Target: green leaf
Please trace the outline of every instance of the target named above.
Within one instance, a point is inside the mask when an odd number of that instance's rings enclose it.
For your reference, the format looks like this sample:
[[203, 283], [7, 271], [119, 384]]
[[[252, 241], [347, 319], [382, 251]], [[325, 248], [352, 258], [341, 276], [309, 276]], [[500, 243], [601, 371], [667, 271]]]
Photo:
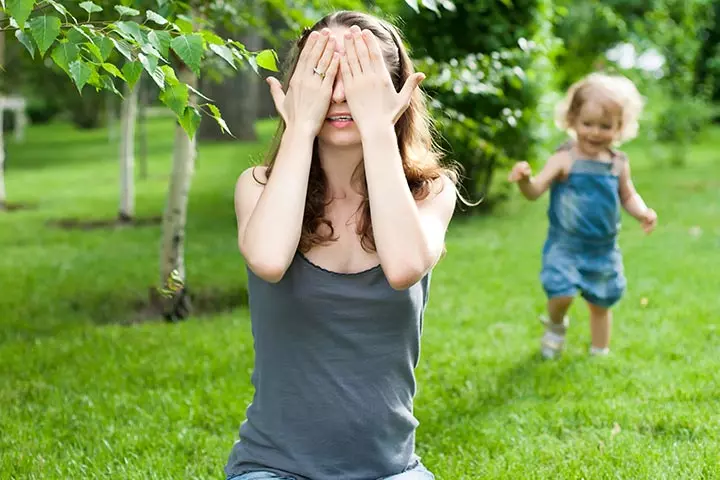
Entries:
[[178, 83], [168, 87], [159, 95], [159, 99], [179, 117], [183, 115], [188, 104], [189, 98], [189, 91], [187, 85], [183, 83]]
[[32, 11], [34, 6], [35, 0], [7, 0], [5, 10], [17, 23], [20, 29], [24, 29], [25, 23]]
[[188, 86], [189, 90], [200, 97], [208, 101], [208, 102], [212, 102], [214, 101], [203, 94], [196, 89], [189, 85]]
[[200, 63], [203, 53], [203, 42], [202, 37], [198, 34], [192, 34], [190, 35], [184, 35], [176, 37], [171, 41], [171, 48], [178, 56], [196, 75], [200, 75]]
[[117, 89], [112, 79], [106, 75], [102, 75], [100, 78], [100, 81], [102, 85], [102, 88], [110, 91], [122, 98], [123, 96]]
[[140, 11], [135, 9], [120, 5], [115, 5], [114, 8], [121, 16], [127, 15], [128, 16], [136, 16], [140, 14]]
[[93, 64], [88, 64], [91, 68], [91, 72], [90, 77], [87, 82], [90, 85], [94, 86], [97, 92], [98, 91], [104, 88], [104, 85], [101, 77], [98, 73]]
[[[436, 13], [436, 14], [440, 14], [436, 1], [437, 0], [422, 0], [422, 5], [428, 9]], [[511, 0], [500, 0], [504, 3], [509, 7], [512, 7]]]
[[82, 44], [82, 48], [83, 48], [87, 51], [99, 62], [103, 62], [102, 54], [99, 48], [93, 43], [87, 42]]
[[111, 27], [115, 27], [115, 30], [124, 38], [129, 41], [134, 41], [140, 44], [144, 43], [142, 32], [139, 24], [133, 21], [118, 21], [111, 25]]
[[54, 16], [40, 16], [32, 19], [28, 22], [31, 34], [38, 46], [38, 50], [43, 57], [45, 53], [54, 42], [60, 33], [61, 23], [60, 19]]
[[147, 55], [156, 57], [159, 59], [165, 60], [159, 51], [155, 49], [155, 47], [149, 43], [145, 43], [141, 45], [141, 51], [147, 54]]
[[79, 92], [82, 93], [82, 89], [87, 83], [93, 73], [93, 69], [89, 65], [85, 63], [81, 60], [76, 60], [69, 64], [69, 69], [70, 75], [76, 86]]
[[222, 58], [236, 70], [236, 65], [235, 65], [232, 51], [227, 47], [223, 45], [210, 44], [209, 46], [210, 50], [214, 52], [214, 53]]
[[271, 50], [264, 50], [257, 54], [256, 59], [257, 65], [265, 69], [277, 72], [278, 71], [277, 62], [277, 58], [275, 52]]
[[173, 25], [176, 29], [185, 34], [189, 34], [193, 32], [193, 26], [192, 21], [182, 16], [178, 16], [178, 17]]
[[160, 89], [165, 89], [165, 76], [162, 70], [158, 68], [157, 64], [159, 59], [155, 57], [149, 57], [142, 53], [138, 54], [138, 58], [145, 69], [150, 75], [153, 80], [157, 84]]
[[211, 104], [207, 104], [207, 106], [210, 110], [214, 119], [215, 119], [218, 124], [223, 132], [233, 136], [226, 123], [222, 117], [220, 111], [217, 106]]
[[84, 41], [80, 37], [86, 38], [88, 42], [93, 42], [93, 38], [89, 34], [82, 29], [84, 28], [88, 28], [87, 24], [82, 26], [72, 25], [73, 30], [68, 32], [68, 38], [72, 38], [75, 43], [81, 43]]
[[131, 47], [128, 43], [123, 40], [109, 37], [111, 41], [115, 46], [116, 49], [129, 61], [134, 61], [132, 53]]
[[112, 75], [112, 76], [126, 80], [122, 73], [121, 72], [114, 64], [108, 63], [104, 63], [101, 65], [104, 70]]
[[51, 57], [55, 64], [68, 74], [70, 76], [69, 64], [78, 59], [79, 55], [79, 50], [76, 44], [68, 41], [61, 41], [56, 46], [51, 53]]
[[221, 45], [225, 45], [225, 41], [213, 32], [206, 30], [200, 31], [200, 33], [205, 41], [209, 44]]
[[15, 35], [18, 40], [28, 51], [33, 59], [35, 54], [35, 48], [33, 43], [31, 37], [26, 34], [23, 30], [16, 30]]
[[417, 13], [419, 13], [420, 12], [418, 2], [417, 0], [405, 0], [406, 3]]
[[245, 58], [248, 56], [248, 51], [244, 44], [234, 40], [230, 40], [228, 43], [238, 49], [240, 54]]
[[66, 20], [68, 16], [74, 21], [77, 22], [77, 21], [74, 16], [70, 14], [64, 6], [55, 0], [45, 0], [52, 6], [53, 6], [56, 11], [62, 15]]
[[177, 85], [179, 82], [173, 69], [173, 68], [168, 65], [164, 65], [160, 67], [164, 75], [166, 86], [170, 86]]
[[259, 69], [257, 64], [256, 57], [251, 56], [244, 59], [250, 66], [253, 69], [254, 73], [259, 74]]
[[107, 60], [114, 49], [114, 45], [111, 39], [104, 35], [102, 35], [95, 38], [94, 43], [99, 48], [103, 62]]
[[159, 51], [163, 58], [167, 58], [168, 57], [171, 40], [171, 36], [169, 32], [165, 31], [151, 31], [148, 35], [148, 41]]
[[190, 138], [193, 138], [200, 124], [201, 120], [201, 116], [195, 107], [187, 106], [182, 116], [178, 116], [178, 119], [181, 126], [183, 128]]
[[123, 66], [122, 71], [130, 89], [133, 89], [142, 74], [143, 66], [139, 61], [134, 61], [132, 62], [128, 62]]
[[[254, 58], [249, 55], [246, 53], [244, 53], [233, 47], [231, 49], [234, 56], [241, 64], [247, 62], [251, 60], [254, 62]], [[257, 66], [255, 62], [255, 66], [254, 69], [257, 70]]]
[[158, 14], [150, 10], [146, 10], [146, 16], [147, 20], [152, 21], [157, 24], [163, 26], [169, 23], [165, 18]]
[[103, 8], [96, 4], [91, 1], [85, 1], [81, 3], [80, 2], [79, 6], [90, 14], [92, 13], [99, 12], [103, 11]]

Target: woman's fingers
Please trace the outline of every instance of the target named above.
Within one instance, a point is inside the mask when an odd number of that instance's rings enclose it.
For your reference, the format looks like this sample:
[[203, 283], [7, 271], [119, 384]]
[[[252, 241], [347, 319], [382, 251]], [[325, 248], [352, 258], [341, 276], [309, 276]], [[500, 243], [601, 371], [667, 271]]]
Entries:
[[[358, 62], [363, 72], [368, 72], [373, 70], [373, 66], [370, 59], [370, 53], [364, 37], [366, 33], [361, 31], [358, 26], [353, 26], [351, 29], [355, 46], [355, 50], [358, 58]], [[371, 32], [367, 31], [365, 32], [370, 33]]]
[[336, 41], [334, 35], [331, 35], [328, 39], [324, 50], [318, 62], [316, 67], [319, 72], [327, 75], [330, 65], [333, 59], [333, 55], [335, 51], [335, 43]]
[[273, 101], [275, 105], [276, 109], [283, 119], [286, 120], [285, 113], [283, 110], [284, 106], [285, 97], [285, 93], [283, 91], [281, 83], [277, 79], [273, 77], [268, 77], [267, 82], [270, 87], [270, 91]]
[[309, 56], [308, 57], [308, 62], [306, 66], [306, 70], [313, 74], [315, 69], [316, 69], [321, 58], [328, 42], [330, 34], [330, 30], [326, 28], [319, 33], [317, 32], [312, 32], [318, 34], [318, 38], [314, 44]]
[[337, 74], [339, 70], [340, 62], [340, 56], [337, 52], [333, 52], [330, 65], [327, 69], [325, 78], [324, 79], [324, 84], [329, 84], [331, 89], [333, 87]]
[[320, 36], [319, 33], [314, 31], [309, 34], [304, 46], [300, 54], [297, 65], [296, 70], [307, 71], [310, 60], [309, 58]]
[[[355, 45], [353, 30], [359, 27], [353, 26], [350, 30], [345, 33], [344, 41], [345, 51], [345, 56], [351, 76], [362, 74], [362, 69], [359, 62]], [[345, 72], [343, 69], [343, 76], [345, 76]]]
[[377, 38], [370, 30], [363, 30], [363, 37], [367, 46], [371, 65], [375, 71], [380, 71], [381, 68], [386, 68], [383, 53]]

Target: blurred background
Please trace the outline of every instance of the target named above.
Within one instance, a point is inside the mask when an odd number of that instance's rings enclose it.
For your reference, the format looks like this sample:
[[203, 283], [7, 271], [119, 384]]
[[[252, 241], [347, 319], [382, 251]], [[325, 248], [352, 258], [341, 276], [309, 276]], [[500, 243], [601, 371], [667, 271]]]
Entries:
[[[712, 269], [720, 255], [720, 0], [252, 0], [213, 2], [133, 1], [70, 2], [15, 0], [0, 17], [0, 104], [3, 113], [0, 171], [0, 478], [217, 478], [251, 397], [252, 342], [247, 314], [244, 264], [237, 250], [233, 198], [235, 180], [247, 166], [262, 161], [277, 121], [264, 76], [272, 74], [273, 53], [254, 58], [253, 53], [273, 49], [282, 68], [291, 40], [325, 14], [336, 9], [359, 9], [392, 21], [402, 30], [418, 70], [423, 71], [440, 142], [448, 158], [464, 166], [464, 195], [480, 206], [459, 208], [448, 237], [448, 255], [435, 271], [420, 372], [418, 449], [439, 478], [716, 478], [720, 444], [718, 410], [719, 277]], [[534, 321], [544, 302], [537, 275], [546, 225], [544, 201], [528, 205], [505, 180], [511, 163], [528, 159], [537, 169], [564, 137], [553, 124], [553, 109], [569, 85], [592, 71], [620, 72], [633, 80], [647, 101], [638, 138], [627, 145], [637, 187], [660, 218], [659, 230], [647, 239], [627, 214], [621, 236], [631, 289], [618, 310], [613, 363], [599, 365], [584, 357], [587, 312], [577, 307], [578, 327], [566, 360], [550, 365], [537, 362], [538, 327]], [[150, 36], [145, 26], [164, 27], [163, 20], [203, 39], [196, 58], [172, 43], [170, 59], [162, 35]], [[22, 29], [14, 18], [27, 6], [32, 18], [47, 15], [62, 21], [61, 34], [47, 43], [39, 20]], [[151, 62], [156, 52], [164, 53], [180, 82]], [[102, 40], [112, 32], [116, 41], [139, 46], [128, 59], [119, 44]], [[130, 90], [111, 69], [138, 81]], [[72, 47], [83, 53], [81, 63], [67, 61]], [[202, 107], [202, 121], [191, 105], [207, 102], [219, 108]], [[197, 128], [195, 142], [183, 134]]]

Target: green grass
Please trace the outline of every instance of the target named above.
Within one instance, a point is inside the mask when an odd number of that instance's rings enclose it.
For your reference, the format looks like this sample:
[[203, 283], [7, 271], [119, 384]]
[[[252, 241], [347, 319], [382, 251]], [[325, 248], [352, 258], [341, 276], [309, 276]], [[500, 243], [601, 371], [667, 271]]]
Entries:
[[[587, 312], [579, 302], [574, 308], [568, 351], [559, 362], [538, 360], [539, 322], [544, 301], [538, 278], [541, 245], [544, 239], [546, 198], [534, 204], [515, 199], [490, 216], [456, 220], [449, 231], [448, 254], [435, 271], [424, 333], [416, 411], [421, 423], [417, 438], [419, 454], [440, 479], [716, 479], [720, 461], [719, 310], [720, 266], [720, 132], [716, 128], [695, 146], [688, 166], [679, 170], [654, 164], [655, 152], [641, 144], [630, 147], [636, 185], [661, 218], [657, 232], [648, 238], [627, 215], [621, 237], [629, 283], [628, 294], [617, 308], [611, 358], [588, 358]], [[118, 176], [114, 145], [108, 144], [106, 132], [78, 132], [63, 124], [30, 128], [26, 145], [10, 145], [7, 181], [11, 200], [31, 204], [36, 209], [0, 215], [0, 478], [116, 478], [131, 479], [222, 478], [222, 468], [252, 394], [249, 378], [253, 357], [248, 315], [245, 308], [172, 325], [159, 322], [128, 324], [134, 304], [147, 298], [147, 288], [156, 282], [160, 232], [157, 226], [89, 231], [67, 231], [48, 226], [46, 221], [69, 217], [108, 219], [116, 214]], [[235, 179], [251, 157], [261, 155], [273, 125], [261, 124], [261, 143], [202, 145], [191, 196], [187, 240], [188, 284], [198, 292], [242, 293], [246, 274], [236, 244], [232, 196]], [[171, 124], [159, 118], [150, 125], [150, 179], [138, 183], [138, 210], [142, 217], [160, 214], [163, 208], [172, 144]], [[703, 229], [700, 237], [689, 234], [693, 226]]]

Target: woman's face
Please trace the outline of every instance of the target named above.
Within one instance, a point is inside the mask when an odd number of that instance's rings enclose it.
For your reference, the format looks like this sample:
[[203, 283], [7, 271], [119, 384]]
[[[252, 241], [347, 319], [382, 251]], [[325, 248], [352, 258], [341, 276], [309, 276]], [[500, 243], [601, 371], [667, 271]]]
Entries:
[[[318, 140], [323, 143], [329, 146], [341, 147], [358, 146], [361, 142], [360, 132], [352, 118], [352, 114], [346, 100], [342, 72], [338, 70], [334, 84], [327, 116], [318, 135]], [[344, 37], [345, 33], [349, 31], [349, 27], [339, 26], [329, 27], [330, 34], [336, 38], [335, 49], [340, 55], [345, 55]]]

